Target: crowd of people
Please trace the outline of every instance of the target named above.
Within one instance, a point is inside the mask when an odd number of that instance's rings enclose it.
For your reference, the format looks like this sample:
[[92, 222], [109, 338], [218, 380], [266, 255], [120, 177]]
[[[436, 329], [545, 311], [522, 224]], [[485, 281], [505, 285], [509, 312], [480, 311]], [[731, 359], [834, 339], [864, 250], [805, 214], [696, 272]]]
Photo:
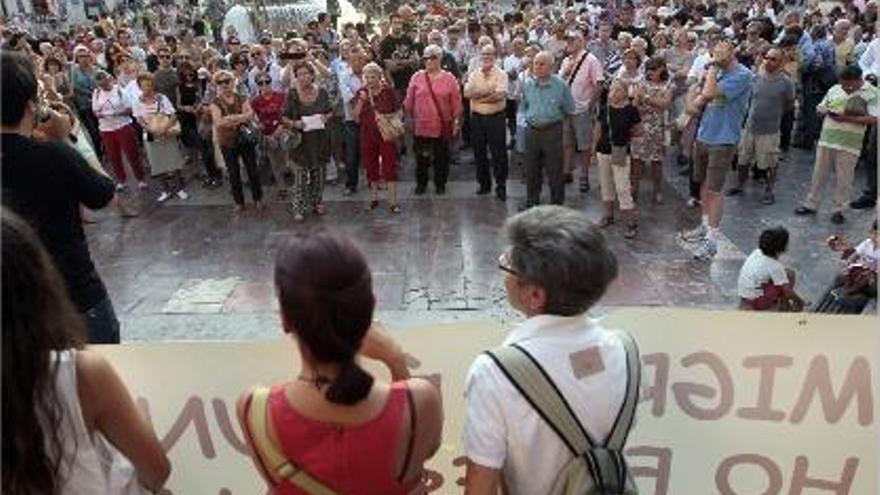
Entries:
[[[513, 8], [406, 5], [376, 22], [336, 25], [328, 14], [284, 32], [262, 32], [251, 41], [188, 8], [166, 10], [160, 23], [149, 9], [104, 16], [96, 24], [54, 33], [29, 33], [9, 24], [2, 30], [4, 48], [28, 52], [38, 73], [40, 96], [50, 114], [60, 108], [89, 141], [78, 145], [108, 168], [120, 193], [131, 187], [148, 188], [147, 172], [158, 180], [158, 202], [188, 198], [186, 187], [196, 171], [205, 187], [215, 188], [228, 181], [236, 212], [246, 208], [245, 182], [255, 209], [265, 209], [264, 189], [286, 203], [296, 221], [327, 213], [323, 200], [326, 183], [340, 181], [349, 196], [365, 181], [370, 191], [365, 210], [377, 209], [381, 190], [386, 190], [389, 211], [400, 213], [398, 184], [402, 155], [411, 152], [415, 163], [415, 195], [426, 195], [431, 174], [436, 195], [445, 194], [450, 165], [471, 148], [478, 196], [492, 193], [506, 201], [509, 165], [521, 163], [528, 192], [522, 209], [540, 204], [545, 178], [550, 192], [544, 201], [564, 205], [567, 185], [577, 178], [581, 193], [591, 190], [589, 169], [594, 165], [605, 212], [598, 224], [612, 226], [619, 208], [627, 239], [637, 235], [642, 176], [650, 177], [652, 202], [662, 203], [664, 166], [676, 162], [691, 179], [690, 206], [703, 209], [703, 221], [695, 231], [681, 233], [701, 260], [714, 256], [724, 196], [741, 194], [751, 174], [763, 183], [763, 204], [774, 204], [778, 165], [791, 146], [816, 150], [815, 171], [798, 215], [814, 215], [820, 206], [823, 184], [832, 169], [837, 177], [831, 221], [842, 224], [846, 207], [872, 208], [876, 201], [876, 124], [880, 41], [875, 36], [877, 2], [845, 2], [828, 11], [761, 0], [753, 4], [649, 2], [602, 8], [589, 4], [550, 5], [525, 2]], [[858, 162], [866, 169], [866, 192], [859, 199], [850, 197]], [[735, 179], [723, 190], [731, 168]]]
[[[663, 202], [664, 168], [677, 165], [690, 179], [689, 205], [702, 208], [701, 225], [678, 235], [701, 261], [716, 256], [725, 196], [742, 194], [750, 176], [762, 183], [761, 203], [774, 204], [780, 167], [790, 146], [816, 150], [810, 190], [795, 214], [816, 215], [828, 173], [837, 176], [831, 222], [843, 224], [845, 208], [875, 208], [880, 59], [876, 0], [845, 2], [827, 12], [763, 0], [737, 6], [711, 0], [615, 6], [522, 3], [504, 13], [491, 6], [406, 5], [375, 23], [335, 25], [326, 13], [306, 25], [246, 40], [191, 11], [165, 19], [130, 10], [66, 32], [45, 33], [2, 25], [3, 339], [4, 493], [107, 493], [107, 451], [133, 464], [131, 485], [158, 492], [172, 469], [160, 443], [111, 366], [82, 343], [119, 343], [119, 324], [108, 294], [93, 264], [82, 225], [82, 209], [113, 205], [124, 217], [134, 217], [129, 189], [155, 190], [157, 202], [187, 201], [195, 170], [205, 188], [217, 189], [227, 182], [236, 213], [251, 206], [261, 212], [271, 198], [286, 202], [295, 221], [326, 213], [325, 186], [335, 180], [352, 196], [366, 182], [365, 211], [375, 211], [384, 195], [389, 213], [402, 213], [398, 186], [402, 155], [414, 155], [416, 195], [445, 195], [450, 168], [468, 148], [473, 152], [476, 194], [506, 201], [511, 163], [522, 165], [527, 194], [521, 212], [505, 224], [508, 246], [498, 261], [509, 303], [526, 317], [499, 348], [477, 358], [467, 377], [464, 433], [467, 494], [549, 493], [570, 480], [571, 459], [613, 479], [576, 478], [600, 493], [630, 493], [627, 469], [620, 454], [638, 402], [638, 352], [629, 336], [604, 329], [586, 315], [617, 275], [618, 263], [601, 232], [621, 218], [624, 238], [638, 236], [638, 209]], [[237, 411], [256, 467], [274, 493], [414, 493], [425, 481], [423, 465], [439, 447], [443, 423], [441, 392], [429, 381], [409, 378], [404, 351], [372, 324], [375, 305], [370, 268], [351, 239], [319, 229], [282, 248], [275, 262], [275, 284], [284, 332], [296, 341], [303, 363], [296, 380], [242, 394]], [[790, 241], [784, 227], [765, 230], [740, 273], [738, 292], [742, 309], [801, 310], [807, 303], [795, 289], [795, 274], [778, 260]], [[876, 293], [878, 250], [876, 220], [866, 240], [855, 246], [839, 236], [827, 240], [846, 265], [818, 306], [837, 312], [859, 312]], [[591, 167], [605, 208], [598, 222], [564, 205], [570, 187], [589, 195]], [[358, 355], [387, 363], [395, 383], [380, 383], [359, 367]], [[859, 167], [866, 171], [866, 192], [852, 202], [851, 190]], [[583, 438], [562, 433], [555, 423], [580, 424]], [[546, 408], [527, 391], [569, 407]], [[640, 194], [644, 175], [651, 180], [650, 197]]]

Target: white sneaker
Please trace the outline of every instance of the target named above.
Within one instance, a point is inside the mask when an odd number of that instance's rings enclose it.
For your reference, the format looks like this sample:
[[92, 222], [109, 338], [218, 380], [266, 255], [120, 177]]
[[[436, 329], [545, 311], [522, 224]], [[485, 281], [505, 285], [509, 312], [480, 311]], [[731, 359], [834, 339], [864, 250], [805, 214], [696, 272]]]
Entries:
[[145, 182], [142, 181], [138, 183], [138, 188], [142, 190], [146, 189], [148, 188], [148, 184]]
[[181, 189], [176, 193], [179, 199], [184, 200], [188, 199], [189, 197], [188, 193], [185, 191]]
[[707, 238], [708, 234], [708, 230], [706, 225], [700, 224], [697, 228], [679, 233], [679, 238], [685, 242], [692, 243], [696, 243], [701, 241]]
[[717, 246], [715, 242], [707, 238], [702, 240], [694, 252], [694, 259], [702, 261], [708, 261], [712, 259], [717, 253]]
[[116, 186], [116, 191], [118, 192], [122, 192], [126, 190], [127, 189], [127, 185], [124, 183], [117, 183]]
[[171, 196], [168, 192], [164, 191], [163, 191], [157, 199], [158, 203], [162, 203], [168, 200]]

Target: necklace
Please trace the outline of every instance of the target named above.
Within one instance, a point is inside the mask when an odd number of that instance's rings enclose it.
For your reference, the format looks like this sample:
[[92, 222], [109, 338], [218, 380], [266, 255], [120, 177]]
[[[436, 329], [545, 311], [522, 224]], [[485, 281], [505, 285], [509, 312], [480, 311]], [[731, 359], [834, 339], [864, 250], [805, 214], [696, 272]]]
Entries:
[[331, 379], [325, 376], [321, 375], [316, 375], [313, 377], [309, 377], [301, 374], [297, 376], [297, 380], [313, 385], [317, 389], [321, 389], [328, 386], [332, 383]]

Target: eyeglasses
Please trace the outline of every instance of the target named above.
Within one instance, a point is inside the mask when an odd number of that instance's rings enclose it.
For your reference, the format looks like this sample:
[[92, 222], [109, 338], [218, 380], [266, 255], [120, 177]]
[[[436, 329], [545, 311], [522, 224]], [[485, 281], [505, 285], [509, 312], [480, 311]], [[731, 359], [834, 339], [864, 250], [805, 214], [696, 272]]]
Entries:
[[271, 82], [267, 80], [263, 80], [261, 81], [257, 81], [257, 85], [262, 86], [263, 86], [271, 84]]
[[216, 81], [218, 85], [226, 85], [231, 83], [233, 81], [230, 79], [224, 79]]
[[522, 278], [521, 274], [511, 266], [510, 253], [509, 251], [505, 251], [499, 255], [498, 260], [498, 268], [503, 271], [507, 273], [516, 277]]

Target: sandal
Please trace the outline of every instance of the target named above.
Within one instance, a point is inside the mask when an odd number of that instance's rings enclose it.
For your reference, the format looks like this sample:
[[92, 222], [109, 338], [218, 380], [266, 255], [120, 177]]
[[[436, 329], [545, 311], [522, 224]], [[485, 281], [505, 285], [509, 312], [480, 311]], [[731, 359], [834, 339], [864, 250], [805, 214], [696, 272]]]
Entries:
[[326, 212], [325, 208], [323, 204], [320, 204], [315, 207], [314, 211], [317, 215], [322, 216], [326, 214]]
[[369, 212], [375, 209], [379, 206], [379, 201], [377, 200], [373, 200], [365, 207], [365, 211]]
[[624, 238], [628, 239], [632, 239], [635, 238], [638, 232], [638, 228], [637, 224], [628, 224], [624, 232]]
[[392, 214], [399, 214], [401, 213], [401, 209], [399, 205], [395, 204], [390, 206], [390, 210]]
[[598, 223], [598, 227], [603, 228], [607, 227], [613, 224], [615, 219], [611, 216], [603, 216]]

